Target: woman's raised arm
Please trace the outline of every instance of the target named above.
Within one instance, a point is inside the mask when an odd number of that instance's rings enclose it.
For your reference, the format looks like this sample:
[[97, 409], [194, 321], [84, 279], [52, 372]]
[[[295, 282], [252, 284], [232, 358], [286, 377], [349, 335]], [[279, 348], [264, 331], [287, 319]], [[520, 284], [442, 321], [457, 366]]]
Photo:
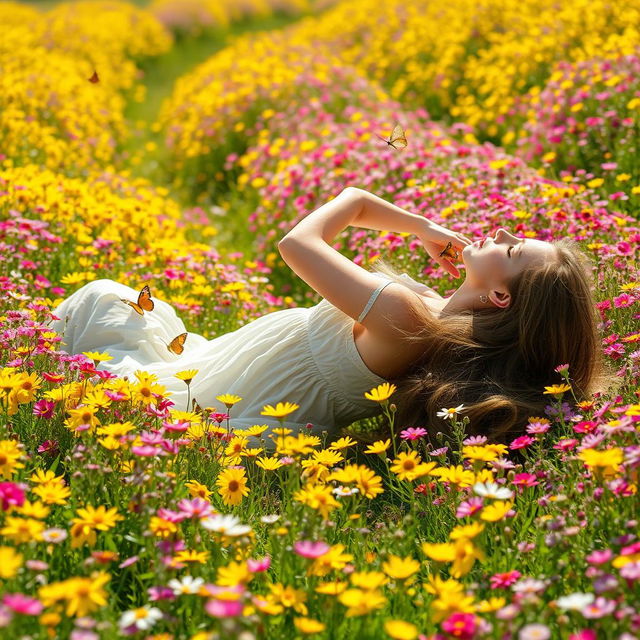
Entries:
[[[468, 243], [454, 234], [422, 217], [406, 211], [364, 190], [348, 187], [335, 198], [317, 209], [300, 221], [278, 244], [282, 258], [293, 271], [323, 297], [352, 318], [357, 319], [373, 292], [380, 283], [380, 279], [357, 265], [334, 249], [330, 244], [340, 232], [349, 226], [415, 234], [423, 240], [441, 241], [442, 247], [450, 240], [457, 249]], [[389, 336], [398, 334], [398, 329], [412, 331], [415, 327], [411, 306], [415, 303], [416, 295], [404, 286], [393, 283], [385, 288], [363, 321], [363, 325], [373, 333]]]

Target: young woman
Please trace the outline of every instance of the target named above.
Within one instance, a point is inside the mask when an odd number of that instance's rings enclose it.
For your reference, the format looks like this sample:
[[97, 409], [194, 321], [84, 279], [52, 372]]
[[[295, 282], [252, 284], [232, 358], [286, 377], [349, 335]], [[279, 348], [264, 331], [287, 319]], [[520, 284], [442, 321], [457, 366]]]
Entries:
[[[434, 433], [447, 425], [434, 414], [442, 408], [464, 404], [473, 431], [498, 440], [521, 429], [530, 415], [541, 415], [548, 398], [542, 395], [543, 387], [561, 381], [553, 368], [568, 362], [575, 396], [587, 397], [601, 381], [602, 370], [591, 277], [586, 258], [567, 240], [552, 242], [517, 238], [503, 229], [477, 242], [393, 205], [367, 191], [350, 187], [300, 221], [277, 245], [284, 260], [296, 274], [324, 298], [316, 307], [277, 310], [213, 341], [189, 332], [181, 356], [169, 352], [165, 344], [186, 329], [168, 303], [155, 299], [155, 308], [140, 315], [120, 299], [137, 300], [138, 291], [110, 280], [97, 280], [82, 287], [57, 308], [54, 329], [63, 335], [67, 352], [106, 351], [114, 358], [100, 366], [123, 377], [140, 369], [156, 375], [179, 409], [186, 409], [187, 387], [173, 375], [187, 369], [198, 369], [189, 393], [202, 406], [217, 406], [216, 395], [230, 393], [243, 398], [231, 410], [231, 426], [246, 427], [256, 424], [278, 425], [278, 421], [260, 415], [264, 405], [287, 401], [301, 405], [285, 422], [288, 427], [336, 436], [342, 426], [377, 413], [378, 406], [364, 397], [365, 392], [387, 380], [396, 384], [397, 427], [424, 426]], [[445, 299], [427, 286], [386, 269], [378, 273], [366, 271], [332, 248], [333, 239], [348, 226], [415, 234], [431, 257], [456, 278], [460, 275], [451, 252], [459, 253], [466, 270], [465, 280], [453, 294]]]

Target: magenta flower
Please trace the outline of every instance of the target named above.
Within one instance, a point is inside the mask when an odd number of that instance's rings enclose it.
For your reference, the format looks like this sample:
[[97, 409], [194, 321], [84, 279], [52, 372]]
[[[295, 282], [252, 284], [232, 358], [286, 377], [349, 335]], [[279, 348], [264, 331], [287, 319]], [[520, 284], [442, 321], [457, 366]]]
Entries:
[[42, 399], [33, 404], [33, 414], [41, 418], [48, 419], [52, 418], [55, 410], [55, 402], [46, 399]]
[[472, 640], [476, 632], [477, 627], [475, 615], [470, 613], [457, 613], [459, 612], [451, 614], [447, 619], [442, 622], [442, 630], [460, 640]]
[[243, 608], [242, 602], [235, 600], [223, 600], [209, 599], [205, 605], [205, 611], [214, 618], [225, 618], [236, 617], [242, 614]]
[[568, 373], [569, 367], [570, 366], [567, 362], [567, 364], [562, 364], [557, 366], [554, 370], [562, 375]]
[[586, 618], [591, 619], [598, 619], [611, 614], [616, 609], [616, 601], [599, 596], [591, 603], [585, 606], [581, 611], [582, 615]]
[[203, 499], [198, 497], [191, 499], [182, 499], [178, 504], [178, 508], [187, 518], [205, 518], [210, 517], [215, 513], [210, 503]]
[[506, 588], [512, 585], [520, 578], [522, 574], [518, 570], [513, 570], [508, 572], [495, 574], [490, 577], [491, 589]]
[[322, 541], [304, 541], [298, 541], [294, 543], [293, 547], [296, 554], [306, 558], [317, 558], [323, 555], [329, 551], [330, 547], [329, 545]]
[[427, 430], [423, 428], [419, 427], [410, 427], [400, 432], [400, 437], [403, 439], [412, 441], [422, 437], [427, 434]]
[[589, 629], [585, 629], [578, 632], [569, 636], [568, 640], [597, 640], [597, 636], [595, 631]]
[[152, 457], [160, 455], [166, 455], [165, 451], [157, 447], [149, 445], [142, 445], [138, 446], [134, 446], [131, 448], [131, 452], [138, 456], [145, 457]]
[[607, 563], [613, 556], [613, 552], [609, 549], [603, 550], [595, 550], [589, 554], [586, 558], [587, 562], [594, 565], [599, 565]]
[[523, 473], [515, 474], [513, 478], [513, 484], [523, 488], [526, 487], [532, 487], [537, 485], [540, 483], [536, 480], [536, 476], [530, 473]]
[[527, 447], [536, 441], [535, 439], [527, 435], [524, 435], [517, 438], [510, 443], [509, 447], [511, 450], [522, 449]]
[[634, 304], [635, 300], [633, 296], [632, 296], [627, 293], [624, 293], [618, 296], [613, 299], [615, 309], [616, 308], [623, 308], [628, 307]]
[[457, 509], [456, 514], [456, 518], [462, 518], [466, 517], [471, 516], [478, 512], [483, 508], [484, 504], [483, 499], [478, 496], [474, 496], [465, 501], [461, 502]]
[[38, 600], [29, 597], [19, 593], [7, 594], [3, 597], [3, 604], [8, 607], [16, 613], [26, 615], [39, 615], [43, 609], [42, 603]]
[[0, 482], [0, 504], [3, 511], [7, 511], [11, 507], [15, 506], [19, 507], [23, 505], [25, 498], [25, 494], [22, 488], [18, 484], [11, 482]]
[[578, 443], [578, 439], [570, 439], [567, 438], [559, 440], [555, 445], [554, 443], [553, 448], [564, 451], [568, 451], [574, 448]]
[[250, 572], [253, 573], [263, 572], [268, 570], [271, 564], [271, 559], [268, 555], [264, 557], [259, 559], [248, 558], [247, 563], [247, 567]]

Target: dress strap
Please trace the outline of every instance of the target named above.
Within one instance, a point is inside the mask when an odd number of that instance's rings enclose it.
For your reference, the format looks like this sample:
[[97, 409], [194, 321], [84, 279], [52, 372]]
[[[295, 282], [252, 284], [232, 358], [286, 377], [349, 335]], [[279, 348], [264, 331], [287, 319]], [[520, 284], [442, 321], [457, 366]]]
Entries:
[[377, 298], [382, 291], [385, 287], [393, 282], [391, 279], [379, 285], [373, 292], [366, 305], [357, 320], [360, 324], [362, 322], [374, 303]]

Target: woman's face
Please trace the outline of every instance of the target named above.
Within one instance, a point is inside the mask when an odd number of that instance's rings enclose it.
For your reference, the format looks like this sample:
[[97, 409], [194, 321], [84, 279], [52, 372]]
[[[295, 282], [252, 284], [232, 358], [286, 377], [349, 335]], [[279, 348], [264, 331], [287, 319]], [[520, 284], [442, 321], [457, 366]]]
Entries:
[[516, 237], [501, 227], [493, 237], [487, 237], [466, 246], [462, 253], [462, 260], [466, 268], [466, 280], [481, 289], [504, 289], [505, 283], [525, 268], [536, 263], [540, 263], [554, 259], [555, 251], [550, 243], [534, 239]]

